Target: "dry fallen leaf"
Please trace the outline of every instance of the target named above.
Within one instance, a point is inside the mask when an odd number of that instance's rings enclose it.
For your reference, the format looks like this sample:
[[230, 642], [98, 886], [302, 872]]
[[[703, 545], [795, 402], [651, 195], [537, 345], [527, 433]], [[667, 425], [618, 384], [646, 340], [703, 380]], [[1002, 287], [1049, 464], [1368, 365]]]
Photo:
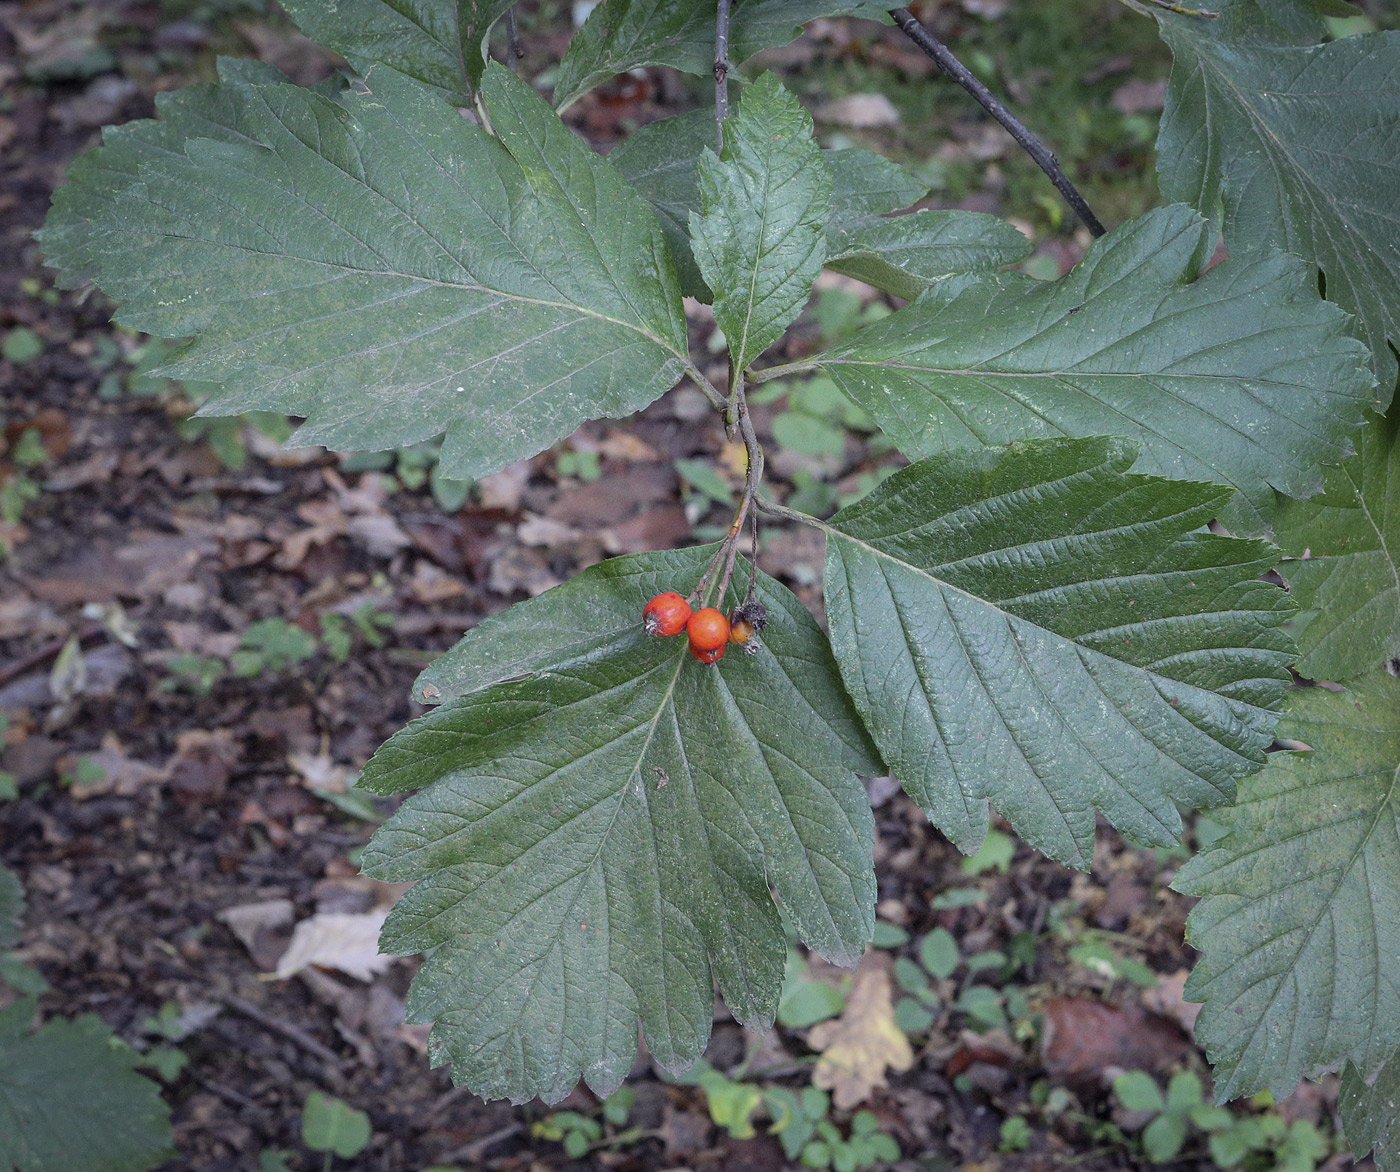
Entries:
[[308, 966], [336, 969], [359, 980], [369, 982], [397, 958], [378, 954], [378, 937], [387, 915], [386, 909], [364, 913], [318, 913], [297, 924], [288, 947], [278, 963], [274, 975], [280, 979], [289, 978]]
[[901, 117], [888, 97], [881, 93], [873, 92], [848, 95], [824, 104], [815, 113], [819, 121], [852, 128], [863, 129], [887, 127], [897, 125]]
[[818, 1024], [809, 1031], [808, 1045], [822, 1053], [811, 1076], [814, 1086], [832, 1091], [835, 1106], [846, 1111], [867, 1100], [875, 1088], [886, 1085], [885, 1068], [903, 1072], [913, 1065], [914, 1054], [905, 1035], [895, 1023], [888, 959], [873, 951], [864, 957], [839, 1019]]

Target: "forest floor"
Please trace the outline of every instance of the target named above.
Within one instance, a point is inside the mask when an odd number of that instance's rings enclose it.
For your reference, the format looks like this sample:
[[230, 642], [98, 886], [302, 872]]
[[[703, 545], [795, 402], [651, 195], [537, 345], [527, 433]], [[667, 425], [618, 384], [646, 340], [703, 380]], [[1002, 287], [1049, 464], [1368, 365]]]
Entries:
[[[96, 1013], [136, 1048], [177, 1047], [185, 1063], [165, 1072], [179, 1158], [165, 1167], [211, 1171], [321, 1167], [300, 1140], [303, 1102], [319, 1089], [370, 1115], [372, 1140], [341, 1169], [778, 1169], [788, 1165], [762, 1092], [806, 1087], [817, 1055], [812, 1013], [835, 1012], [857, 1050], [891, 1027], [912, 1043], [911, 1064], [847, 1089], [901, 1148], [901, 1169], [1109, 1169], [1146, 1166], [1138, 1133], [1151, 1114], [1128, 1111], [1109, 1088], [1123, 1070], [1188, 1071], [1210, 1084], [1180, 987], [1195, 955], [1182, 941], [1189, 901], [1167, 887], [1186, 851], [1136, 851], [1103, 826], [1091, 874], [1073, 874], [998, 831], [975, 860], [964, 860], [886, 778], [873, 780], [882, 934], [862, 970], [864, 996], [848, 997], [850, 978], [816, 963], [795, 965], [787, 1021], [763, 1039], [745, 1034], [719, 1005], [708, 1061], [759, 1103], [753, 1129], [720, 1126], [716, 1092], [662, 1078], [642, 1053], [618, 1107], [577, 1160], [554, 1138], [569, 1127], [542, 1104], [483, 1103], [428, 1066], [424, 1027], [403, 1025], [403, 1001], [416, 961], [375, 962], [364, 933], [397, 892], [357, 876], [357, 854], [392, 805], [346, 788], [379, 742], [421, 710], [408, 697], [414, 674], [479, 620], [610, 555], [708, 540], [728, 519], [738, 463], [698, 391], [682, 386], [630, 421], [592, 423], [563, 444], [474, 485], [431, 484], [431, 447], [373, 460], [281, 446], [286, 420], [190, 421], [193, 390], [148, 376], [163, 348], [112, 325], [104, 298], [56, 290], [31, 237], [69, 160], [96, 142], [101, 125], [153, 114], [155, 93], [211, 76], [214, 52], [262, 57], [305, 84], [327, 75], [335, 63], [255, 0], [30, 0], [0, 4], [0, 374], [5, 447], [0, 449], [0, 763], [18, 794], [0, 802], [0, 856], [24, 879], [29, 903], [18, 957], [42, 973], [44, 1014]], [[1146, 21], [1111, 3], [966, 0], [927, 7], [929, 19], [1052, 140], [1110, 224], [1153, 204], [1150, 146], [1169, 62]], [[1087, 243], [1012, 144], [891, 29], [826, 20], [768, 61], [817, 112], [823, 141], [890, 149], [936, 189], [928, 203], [1010, 215], [1039, 242], [1027, 270], [1051, 278], [1075, 263]], [[845, 415], [823, 387], [787, 387], [755, 409], [779, 483], [819, 510], [862, 492], [898, 460]], [[695, 105], [696, 85], [650, 70], [601, 89], [570, 112], [573, 125], [604, 150], [630, 127]], [[835, 279], [783, 343], [795, 358], [882, 309], [869, 290]], [[821, 538], [776, 526], [766, 531], [761, 563], [820, 613]], [[523, 4], [526, 76], [543, 75], [568, 41], [568, 4]], [[1335, 1079], [1280, 1104], [1235, 1104], [1241, 1120], [1263, 1111], [1312, 1122], [1334, 1143]], [[272, 980], [296, 924], [337, 912], [312, 967]], [[1191, 1133], [1175, 1168], [1215, 1167], [1202, 1134]], [[557, 1107], [599, 1122], [600, 1105], [582, 1089]], [[702, 306], [692, 313], [693, 340], [704, 353], [714, 327]], [[1249, 1158], [1262, 1169], [1285, 1158], [1271, 1148]], [[845, 1135], [852, 1112], [833, 1106], [829, 1119]], [[1353, 1166], [1329, 1146], [1326, 1168]]]

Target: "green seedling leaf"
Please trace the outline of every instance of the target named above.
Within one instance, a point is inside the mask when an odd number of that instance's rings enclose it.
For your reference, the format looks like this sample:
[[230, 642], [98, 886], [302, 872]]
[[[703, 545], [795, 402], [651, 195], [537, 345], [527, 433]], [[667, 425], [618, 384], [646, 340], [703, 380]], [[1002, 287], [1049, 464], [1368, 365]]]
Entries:
[[[575, 35], [560, 66], [554, 97], [561, 111], [594, 86], [638, 66], [663, 65], [696, 75], [711, 75], [715, 57], [715, 7], [683, 0], [602, 0]], [[731, 64], [739, 65], [761, 49], [784, 45], [797, 38], [804, 23], [823, 16], [862, 16], [883, 20], [885, 11], [879, 4], [828, 0], [752, 0], [735, 6], [731, 22], [728, 57]]]
[[9, 948], [17, 944], [21, 937], [21, 926], [25, 905], [25, 895], [22, 883], [14, 871], [0, 863], [0, 948]]
[[1326, 494], [1309, 502], [1286, 501], [1276, 514], [1276, 538], [1286, 553], [1309, 559], [1284, 563], [1281, 567], [1302, 610], [1297, 671], [1309, 678], [1339, 682], [1369, 672], [1400, 655], [1400, 409], [1396, 409], [1384, 420], [1374, 417], [1358, 438], [1358, 453], [1338, 468], [1325, 470]]
[[1204, 213], [1223, 220], [1225, 239], [1232, 254], [1251, 255], [1267, 247], [1282, 248], [1316, 262], [1325, 274], [1327, 296], [1356, 317], [1356, 326], [1369, 346], [1379, 382], [1378, 401], [1383, 410], [1396, 386], [1397, 364], [1390, 347], [1400, 342], [1400, 185], [1396, 183], [1400, 144], [1392, 130], [1400, 100], [1400, 32], [1385, 32], [1306, 47], [1268, 43], [1252, 31], [1245, 6], [1234, 4], [1216, 21], [1158, 13], [1161, 31], [1175, 58], [1157, 148], [1159, 178], [1165, 198], [1190, 202]]
[[[124, 305], [118, 317], [145, 332], [197, 340], [160, 373], [177, 379], [218, 379], [224, 386], [200, 409], [207, 415], [266, 409], [307, 417], [294, 442], [342, 449], [403, 447], [447, 431], [440, 457], [443, 474], [458, 479], [484, 474], [550, 445], [588, 418], [634, 412], [675, 383], [687, 363], [685, 324], [673, 267], [651, 209], [508, 69], [491, 65], [483, 79], [483, 97], [498, 139], [455, 115], [421, 87], [387, 70], [338, 105], [315, 92], [284, 85], [234, 85], [222, 93], [244, 137], [239, 141], [189, 140], [180, 155], [130, 148], [144, 166], [125, 184], [98, 165], [80, 171], [43, 238], [52, 262], [75, 275], [94, 268], [98, 285]], [[112, 179], [99, 231], [82, 231], [94, 199], [90, 184]], [[288, 206], [315, 206], [317, 215], [288, 217]]]
[[1183, 1116], [1173, 1113], [1165, 1113], [1148, 1123], [1141, 1136], [1144, 1153], [1152, 1163], [1165, 1163], [1177, 1158], [1184, 1144], [1187, 1133], [1187, 1121]]
[[919, 945], [919, 959], [926, 971], [936, 979], [947, 979], [956, 968], [959, 960], [959, 952], [955, 939], [946, 929], [936, 928], [925, 936]]
[[674, 466], [683, 480], [702, 494], [715, 502], [732, 508], [735, 502], [735, 491], [722, 477], [711, 463], [694, 459], [677, 459]]
[[27, 327], [17, 326], [7, 332], [0, 346], [0, 356], [17, 365], [25, 365], [41, 355], [45, 347], [41, 338], [32, 330]]
[[896, 1026], [907, 1034], [919, 1034], [929, 1029], [935, 1019], [934, 1013], [919, 1001], [911, 997], [900, 998], [896, 1005], [894, 1018]]
[[625, 1125], [636, 1100], [636, 1092], [632, 1087], [624, 1085], [605, 1099], [602, 1105], [603, 1117], [616, 1128]]
[[1194, 532], [1217, 513], [1227, 494], [1215, 486], [1127, 474], [1137, 448], [1125, 440], [1100, 439], [1034, 441], [999, 450], [963, 450], [929, 458], [897, 473], [859, 503], [835, 515], [828, 530], [825, 597], [833, 647], [849, 691], [894, 774], [939, 827], [966, 852], [976, 851], [987, 831], [990, 800], [1024, 841], [1069, 864], [1086, 869], [1092, 857], [1095, 806], [1135, 842], [1168, 847], [1183, 833], [1177, 802], [1197, 808], [1231, 800], [1236, 780], [1262, 767], [1288, 674], [1291, 646], [1279, 626], [1293, 610], [1287, 594], [1256, 579], [1274, 563], [1267, 544]]
[[999, 217], [971, 212], [923, 209], [909, 215], [850, 225], [829, 235], [827, 267], [911, 301], [939, 279], [953, 274], [986, 271], [1023, 260], [1034, 246], [1022, 233]]
[[1339, 1104], [1345, 1134], [1354, 1156], [1360, 1161], [1368, 1151], [1373, 1153], [1378, 1167], [1386, 1172], [1400, 1168], [1400, 1050], [1393, 1053], [1372, 1079], [1365, 1078], [1354, 1063], [1348, 1063], [1342, 1077]]
[[393, 953], [432, 950], [409, 994], [410, 1019], [435, 1022], [431, 1045], [459, 1081], [488, 1096], [557, 1101], [582, 1077], [601, 1095], [616, 1089], [633, 1061], [639, 1018], [653, 1056], [668, 1070], [682, 1070], [696, 1060], [709, 1037], [715, 980], [738, 1020], [761, 1030], [777, 1011], [786, 946], [770, 883], [802, 941], [831, 960], [853, 966], [873, 929], [872, 815], [839, 730], [857, 728], [818, 628], [786, 589], [760, 575], [759, 595], [771, 615], [760, 655], [730, 655], [709, 668], [690, 658], [683, 640], [650, 639], [641, 631], [641, 608], [653, 593], [697, 581], [713, 547], [615, 559], [481, 625], [435, 671], [440, 695], [459, 694], [391, 739], [366, 766], [361, 784], [383, 794], [421, 788], [375, 836], [363, 858], [366, 872], [389, 881], [417, 880], [390, 915], [381, 945]]
[[492, 26], [511, 6], [512, 0], [343, 0], [328, 5], [322, 0], [290, 0], [282, 6], [308, 36], [345, 57], [371, 84], [379, 78], [372, 66], [385, 65], [439, 91], [455, 105], [466, 105], [480, 83], [486, 64], [484, 44]]
[[910, 938], [907, 931], [886, 921], [876, 921], [872, 941], [874, 947], [882, 949], [893, 949], [898, 948], [908, 942]]
[[368, 1146], [371, 1136], [370, 1118], [365, 1112], [355, 1109], [342, 1100], [313, 1090], [305, 1101], [302, 1116], [302, 1140], [311, 1151], [331, 1153], [344, 1159], [354, 1158]]
[[1012, 837], [994, 828], [989, 828], [982, 842], [973, 855], [961, 862], [961, 870], [972, 875], [979, 875], [991, 871], [1006, 873], [1014, 857], [1015, 843]]
[[756, 1134], [752, 1118], [762, 1104], [764, 1094], [758, 1087], [729, 1079], [719, 1071], [707, 1066], [700, 1075], [699, 1084], [706, 1094], [709, 1113], [715, 1124], [725, 1129], [734, 1139], [751, 1139]]
[[113, 1036], [112, 1030], [93, 1014], [71, 1020], [52, 1018], [36, 1031], [30, 1033], [36, 1002], [21, 998], [0, 1011], [0, 1172], [143, 1172], [173, 1155], [169, 1114], [156, 1083], [135, 1072], [140, 1056]]
[[1113, 1093], [1123, 1107], [1130, 1111], [1159, 1112], [1166, 1110], [1166, 1102], [1155, 1080], [1151, 1075], [1141, 1071], [1132, 1071], [1119, 1075], [1113, 1082]]
[[777, 1022], [788, 1029], [802, 1029], [840, 1014], [846, 1003], [843, 990], [825, 981], [812, 979], [808, 974], [807, 967], [794, 952], [789, 952], [787, 968], [777, 1014]]
[[833, 185], [813, 136], [812, 118], [771, 72], [744, 91], [736, 110], [724, 124], [724, 148], [720, 157], [707, 150], [700, 160], [700, 213], [690, 214], [690, 235], [695, 259], [708, 286], [714, 291], [715, 322], [726, 336], [735, 368], [743, 369], [775, 342], [802, 310], [825, 257], [825, 226]]
[[839, 457], [844, 453], [846, 437], [844, 430], [823, 419], [802, 412], [788, 411], [779, 414], [772, 419], [771, 428], [774, 441], [780, 448], [797, 453], [815, 456]]
[[1207, 223], [1178, 204], [1132, 220], [1095, 243], [1079, 266], [1057, 281], [1040, 283], [1012, 274], [954, 276], [938, 282], [915, 302], [814, 359], [909, 457], [925, 456], [961, 444], [998, 444], [1033, 436], [1127, 434], [1144, 445], [1139, 470], [1170, 476], [1209, 479], [1241, 490], [1238, 524], [1263, 531], [1262, 511], [1274, 503], [1273, 488], [1304, 498], [1322, 488], [1319, 462], [1341, 462], [1372, 390], [1363, 347], [1345, 334], [1346, 316], [1318, 297], [1311, 266], [1284, 253], [1244, 253], [1201, 273], [1215, 238]]
[[1267, 1087], [1277, 1101], [1289, 1095], [1302, 1077], [1349, 1059], [1366, 1078], [1400, 1047], [1400, 989], [1392, 978], [1400, 937], [1400, 680], [1377, 671], [1337, 693], [1315, 687], [1292, 694], [1278, 735], [1310, 745], [1310, 751], [1277, 753], [1269, 767], [1241, 788], [1237, 805], [1216, 815], [1232, 832], [1214, 848], [1182, 866], [1173, 887], [1202, 898], [1188, 921], [1188, 940], [1203, 953], [1186, 986], [1186, 999], [1205, 1002], [1195, 1029], [1215, 1067], [1216, 1099], [1221, 1103]]

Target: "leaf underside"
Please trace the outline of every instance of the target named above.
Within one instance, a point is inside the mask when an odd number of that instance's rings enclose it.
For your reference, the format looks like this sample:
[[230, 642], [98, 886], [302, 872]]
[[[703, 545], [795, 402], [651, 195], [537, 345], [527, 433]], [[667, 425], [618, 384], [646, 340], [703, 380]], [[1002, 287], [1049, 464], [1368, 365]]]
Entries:
[[1396, 386], [1397, 364], [1391, 346], [1400, 346], [1400, 186], [1400, 31], [1348, 37], [1321, 46], [1269, 45], [1254, 35], [1245, 14], [1226, 11], [1219, 22], [1159, 13], [1162, 35], [1174, 53], [1174, 63], [1157, 147], [1159, 180], [1166, 199], [1186, 201], [1215, 218], [1223, 213], [1224, 239], [1232, 252], [1246, 255], [1271, 246], [1314, 260], [1325, 273], [1327, 297], [1357, 316], [1356, 327], [1368, 344], [1379, 383], [1378, 404], [1383, 411]]
[[1335, 469], [1326, 469], [1326, 494], [1310, 501], [1285, 501], [1276, 512], [1276, 539], [1286, 553], [1305, 560], [1286, 562], [1280, 567], [1302, 609], [1297, 670], [1310, 679], [1340, 681], [1369, 672], [1400, 655], [1400, 409], [1392, 409], [1387, 419], [1374, 418], [1360, 433], [1357, 454]]
[[1190, 209], [1176, 204], [1127, 223], [1095, 243], [1079, 266], [1054, 283], [1038, 283], [1011, 273], [951, 277], [937, 283], [918, 300], [815, 359], [911, 458], [970, 443], [993, 444], [1044, 435], [1125, 434], [1144, 445], [1139, 470], [1230, 485], [1242, 494], [1226, 514], [1236, 527], [1262, 533], [1275, 488], [1303, 498], [1321, 489], [1320, 462], [1341, 462], [1372, 393], [1364, 346], [1345, 334], [1346, 316], [1318, 297], [1310, 265], [1280, 252], [1229, 260], [1199, 273], [1212, 239], [1207, 225]]
[[1400, 1052], [1396, 1052], [1368, 1084], [1354, 1064], [1349, 1063], [1343, 1073], [1339, 1097], [1339, 1106], [1346, 1138], [1354, 1156], [1359, 1162], [1369, 1150], [1373, 1152], [1377, 1166], [1385, 1172], [1400, 1167]]
[[[84, 241], [95, 254], [96, 283], [123, 305], [119, 319], [150, 334], [197, 339], [164, 373], [174, 378], [218, 381], [223, 387], [203, 409], [207, 415], [272, 410], [307, 417], [297, 440], [342, 449], [386, 449], [447, 432], [441, 455], [444, 476], [480, 476], [546, 447], [592, 417], [624, 415], [641, 408], [678, 381], [688, 357], [685, 324], [675, 272], [653, 212], [610, 167], [562, 125], [527, 85], [493, 63], [482, 88], [499, 140], [456, 116], [426, 89], [386, 69], [375, 74], [372, 91], [346, 93], [340, 106], [313, 92], [287, 85], [232, 85], [208, 101], [232, 106], [222, 141], [196, 136], [174, 154], [169, 138], [144, 127], [116, 132], [124, 165], [139, 161], [139, 170], [95, 222], [89, 216], [100, 164], [81, 172], [81, 189], [57, 206], [43, 237], [52, 261], [80, 276]], [[141, 144], [164, 137], [159, 151]]]
[[682, 639], [657, 640], [641, 634], [637, 616], [657, 580], [682, 590], [698, 578], [712, 548], [617, 559], [500, 616], [434, 677], [443, 695], [470, 688], [394, 736], [367, 765], [363, 784], [382, 793], [421, 788], [371, 840], [365, 871], [385, 880], [417, 880], [387, 922], [381, 946], [397, 953], [432, 949], [410, 992], [410, 1019], [434, 1022], [431, 1052], [454, 1066], [454, 1079], [487, 1096], [558, 1101], [583, 1077], [601, 1095], [617, 1087], [634, 1059], [639, 1019], [652, 1054], [667, 1068], [679, 1071], [699, 1057], [709, 1037], [715, 981], [738, 1020], [765, 1029], [776, 1012], [786, 948], [770, 885], [799, 935], [822, 954], [849, 966], [859, 960], [873, 927], [873, 820], [852, 763], [873, 765], [818, 628], [787, 590], [762, 577], [759, 595], [775, 617], [765, 647], [752, 657], [734, 650], [713, 668], [692, 660]]
[[1128, 440], [1093, 438], [1030, 442], [1002, 450], [959, 450], [915, 463], [833, 518], [827, 541], [825, 597], [834, 650], [848, 689], [891, 770], [939, 828], [967, 853], [977, 848], [986, 832], [989, 801], [1031, 845], [1062, 861], [1086, 869], [1092, 858], [1096, 808], [1140, 844], [1169, 845], [1183, 832], [1176, 803], [1202, 808], [1231, 801], [1236, 780], [1262, 767], [1287, 675], [1292, 645], [1278, 626], [1293, 610], [1286, 593], [1256, 579], [1272, 562], [1271, 546], [1194, 531], [1215, 514], [1226, 493], [1215, 486], [1126, 474], [1138, 451]]
[[700, 160], [701, 211], [690, 215], [690, 236], [695, 260], [708, 287], [714, 291], [715, 321], [727, 338], [734, 368], [741, 371], [778, 339], [803, 308], [825, 257], [825, 226], [831, 202], [832, 182], [812, 133], [812, 118], [771, 72], [745, 90], [736, 109], [725, 122], [722, 158], [707, 149]]
[[1223, 1102], [1267, 1087], [1280, 1100], [1302, 1079], [1349, 1059], [1367, 1078], [1400, 1047], [1400, 989], [1394, 978], [1400, 948], [1400, 681], [1379, 670], [1353, 682], [1345, 693], [1311, 687], [1292, 693], [1278, 735], [1306, 743], [1312, 751], [1279, 753], [1267, 768], [1242, 786], [1237, 805], [1217, 816], [1231, 831], [1217, 846], [1186, 863], [1173, 885], [1185, 894], [1203, 897], [1188, 920], [1188, 940], [1203, 953], [1186, 986], [1186, 999], [1205, 1002], [1195, 1029], [1215, 1067], [1217, 1099]]

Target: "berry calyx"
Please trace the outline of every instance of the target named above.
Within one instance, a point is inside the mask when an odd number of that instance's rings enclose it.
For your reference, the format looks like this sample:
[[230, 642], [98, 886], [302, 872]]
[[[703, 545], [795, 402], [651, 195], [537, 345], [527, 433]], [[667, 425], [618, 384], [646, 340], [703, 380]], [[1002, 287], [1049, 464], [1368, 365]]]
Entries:
[[648, 635], [667, 637], [677, 635], [686, 629], [688, 620], [692, 617], [692, 609], [684, 597], [674, 592], [664, 592], [653, 597], [644, 608], [644, 629]]
[[713, 664], [723, 657], [726, 649], [723, 644], [716, 648], [709, 650], [700, 650], [692, 643], [690, 647], [690, 652], [693, 657], [703, 664]]
[[730, 626], [728, 619], [716, 608], [707, 607], [693, 613], [686, 624], [686, 628], [692, 653], [722, 651], [729, 636]]

